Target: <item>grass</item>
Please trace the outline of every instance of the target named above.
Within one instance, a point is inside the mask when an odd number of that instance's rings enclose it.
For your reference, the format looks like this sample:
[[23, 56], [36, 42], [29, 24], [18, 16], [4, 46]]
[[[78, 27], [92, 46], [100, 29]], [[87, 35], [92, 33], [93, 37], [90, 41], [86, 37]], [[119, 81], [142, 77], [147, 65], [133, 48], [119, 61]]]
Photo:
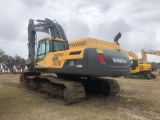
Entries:
[[87, 94], [86, 100], [80, 103], [68, 105], [62, 105], [58, 100], [52, 99], [46, 96], [24, 88], [19, 85], [19, 75], [1, 75], [0, 78], [0, 120], [119, 120], [119, 119], [123, 120], [152, 119], [156, 120], [160, 119], [160, 95], [159, 93], [160, 89], [159, 84], [160, 86], [160, 80], [150, 80], [132, 79], [120, 77], [115, 79], [120, 83], [121, 90], [117, 97], [105, 97], [98, 95]]

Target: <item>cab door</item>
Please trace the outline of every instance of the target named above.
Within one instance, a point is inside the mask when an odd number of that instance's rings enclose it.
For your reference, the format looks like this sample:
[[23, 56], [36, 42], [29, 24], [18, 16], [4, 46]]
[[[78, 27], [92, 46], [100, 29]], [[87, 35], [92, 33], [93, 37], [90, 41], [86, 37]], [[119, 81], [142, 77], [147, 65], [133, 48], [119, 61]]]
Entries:
[[45, 66], [45, 62], [44, 59], [49, 52], [49, 40], [45, 39], [46, 40], [39, 41], [38, 44], [37, 52], [36, 61], [37, 65], [35, 66], [44, 67]]
[[130, 62], [130, 73], [135, 73], [139, 72], [138, 65], [138, 59], [131, 59]]

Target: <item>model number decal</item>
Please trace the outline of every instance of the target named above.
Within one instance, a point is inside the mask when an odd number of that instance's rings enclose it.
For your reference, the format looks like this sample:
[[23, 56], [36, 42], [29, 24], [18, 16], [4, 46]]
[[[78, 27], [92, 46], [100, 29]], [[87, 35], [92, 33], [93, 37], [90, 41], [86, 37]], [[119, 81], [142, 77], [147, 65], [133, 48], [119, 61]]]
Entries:
[[44, 29], [43, 26], [35, 26], [34, 29], [37, 30], [43, 30]]
[[113, 58], [113, 61], [116, 63], [127, 63], [127, 60], [123, 59]]
[[103, 50], [101, 49], [97, 49], [96, 51], [98, 52], [96, 53], [103, 54]]

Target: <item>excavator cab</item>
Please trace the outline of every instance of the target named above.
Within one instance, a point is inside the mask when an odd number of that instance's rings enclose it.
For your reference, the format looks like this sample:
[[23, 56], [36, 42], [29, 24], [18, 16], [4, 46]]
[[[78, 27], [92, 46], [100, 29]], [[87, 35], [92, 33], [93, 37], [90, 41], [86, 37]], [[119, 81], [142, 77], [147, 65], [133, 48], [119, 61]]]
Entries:
[[130, 62], [130, 66], [131, 70], [136, 70], [136, 67], [138, 67], [138, 59], [131, 59]]
[[44, 38], [39, 41], [38, 44], [37, 51], [36, 62], [42, 61], [45, 56], [50, 52], [64, 51], [66, 49], [65, 46], [65, 41], [64, 40], [50, 37], [46, 38]]
[[131, 59], [130, 62], [130, 68], [131, 72], [130, 70], [131, 74], [137, 73], [136, 74], [140, 72], [143, 73], [147, 73], [151, 71], [149, 71], [150, 69], [150, 65], [149, 64], [145, 64], [142, 59]]

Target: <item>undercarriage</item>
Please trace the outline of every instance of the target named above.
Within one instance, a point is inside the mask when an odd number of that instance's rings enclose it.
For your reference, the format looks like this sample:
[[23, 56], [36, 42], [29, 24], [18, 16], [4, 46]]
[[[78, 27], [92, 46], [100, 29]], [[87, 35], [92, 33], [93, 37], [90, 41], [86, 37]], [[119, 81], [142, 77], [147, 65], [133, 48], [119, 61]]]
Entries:
[[86, 95], [86, 93], [95, 93], [105, 95], [103, 96], [116, 95], [119, 91], [119, 85], [117, 81], [111, 79], [99, 78], [81, 77], [67, 77], [65, 80], [64, 77], [58, 77], [53, 75], [47, 74], [49, 75], [40, 75], [40, 73], [31, 73], [27, 72], [29, 73], [23, 73], [20, 78], [20, 83], [24, 85], [24, 86], [33, 90], [39, 91], [40, 93], [44, 93], [52, 97], [59, 99], [65, 103], [65, 104], [69, 104], [83, 101], [85, 99]]
[[145, 74], [130, 74], [129, 76], [125, 76], [125, 77], [134, 78], [139, 77], [137, 78], [148, 79], [155, 79], [156, 77], [156, 75], [152, 73], [147, 73]]

